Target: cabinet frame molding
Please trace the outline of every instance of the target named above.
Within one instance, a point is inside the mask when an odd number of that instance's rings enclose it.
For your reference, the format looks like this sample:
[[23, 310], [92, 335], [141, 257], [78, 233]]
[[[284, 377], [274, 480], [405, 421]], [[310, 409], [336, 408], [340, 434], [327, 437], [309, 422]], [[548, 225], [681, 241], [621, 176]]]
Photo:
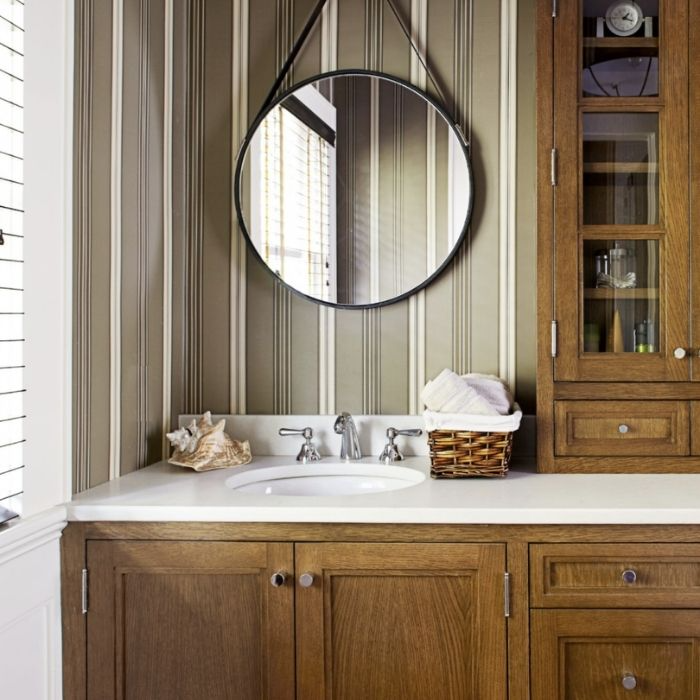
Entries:
[[[573, 14], [581, 11], [581, 0], [570, 0], [553, 14], [551, 0], [537, 0], [537, 259], [539, 263], [537, 299], [537, 460], [539, 472], [600, 473], [700, 473], [700, 440], [695, 433], [700, 424], [700, 285], [689, 285], [700, 267], [700, 236], [692, 235], [700, 206], [700, 148], [693, 147], [700, 134], [700, 51], [686, 49], [700, 44], [700, 6], [687, 0], [663, 0], [660, 7], [661, 36], [669, 37], [669, 24], [674, 21], [673, 40], [659, 42], [661, 94], [657, 97], [623, 98], [582, 97], [580, 91], [580, 61], [582, 41], [577, 27], [575, 40], [566, 43], [557, 33], [562, 21], [573, 27]], [[665, 250], [659, 283], [664, 309], [660, 307], [663, 357], [634, 357], [635, 353], [625, 353], [625, 357], [587, 357], [577, 349], [582, 345], [580, 316], [584, 293], [579, 280], [582, 239], [614, 239], [621, 226], [583, 225], [580, 219], [581, 186], [579, 182], [580, 112], [659, 112], [660, 146], [659, 223], [651, 226], [625, 225], [623, 238], [659, 239], [660, 248]], [[679, 449], [680, 454], [626, 456], [557, 454], [556, 445], [565, 444], [555, 420], [556, 400], [628, 401], [690, 400], [689, 449]], [[557, 130], [568, 131], [576, 135], [576, 146], [561, 149]], [[556, 149], [559, 175], [555, 186], [551, 179], [552, 152]], [[676, 361], [671, 352], [677, 346], [688, 350], [687, 358]], [[556, 357], [552, 356], [552, 321], [557, 321]], [[555, 205], [562, 196], [575, 211], [565, 211]], [[568, 223], [567, 238], [562, 230], [562, 215]], [[561, 254], [562, 244], [568, 248], [566, 255]], [[570, 294], [575, 280], [577, 293]], [[669, 153], [679, 156], [669, 162]], [[575, 177], [561, 177], [574, 171]], [[573, 334], [570, 323], [577, 325]]]
[[[530, 697], [529, 628], [529, 552], [532, 545], [538, 543], [675, 543], [700, 543], [700, 525], [512, 525], [426, 524], [252, 523], [179, 522], [69, 522], [62, 538], [62, 582], [64, 697], [79, 700], [87, 700], [87, 657], [86, 616], [81, 613], [81, 573], [86, 564], [86, 550], [88, 541], [117, 540], [148, 540], [205, 542], [209, 541], [318, 543], [323, 542], [432, 543], [505, 544], [507, 569], [510, 574], [510, 615], [506, 622], [509, 700], [526, 700]], [[498, 587], [502, 593], [502, 578]]]

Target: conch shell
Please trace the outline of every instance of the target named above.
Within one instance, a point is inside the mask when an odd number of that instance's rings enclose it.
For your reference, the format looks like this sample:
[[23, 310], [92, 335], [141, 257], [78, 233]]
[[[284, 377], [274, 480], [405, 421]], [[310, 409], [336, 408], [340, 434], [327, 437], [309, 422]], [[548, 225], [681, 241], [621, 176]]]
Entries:
[[249, 442], [233, 440], [224, 432], [225, 420], [221, 420], [214, 426], [211, 420], [211, 412], [207, 411], [198, 421], [194, 420], [186, 427], [167, 434], [168, 438], [176, 450], [167, 462], [175, 465], [192, 468], [196, 471], [205, 471], [215, 469], [242, 465], [250, 462], [252, 458]]

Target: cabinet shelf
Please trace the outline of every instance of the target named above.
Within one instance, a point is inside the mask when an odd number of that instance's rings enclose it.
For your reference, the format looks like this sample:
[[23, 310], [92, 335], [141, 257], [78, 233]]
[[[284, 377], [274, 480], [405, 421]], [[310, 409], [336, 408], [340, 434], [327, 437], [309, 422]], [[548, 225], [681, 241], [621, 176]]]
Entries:
[[623, 162], [585, 162], [583, 166], [583, 172], [598, 174], [630, 173], [653, 174], [658, 173], [658, 163], [648, 163], [643, 162], [639, 163]]
[[659, 299], [659, 290], [655, 288], [630, 288], [626, 289], [606, 288], [584, 288], [584, 298], [594, 300], [646, 299]]
[[658, 48], [659, 44], [658, 38], [654, 37], [637, 37], [633, 38], [615, 37], [585, 37], [582, 45], [586, 48], [619, 48], [630, 49], [643, 48], [645, 49]]

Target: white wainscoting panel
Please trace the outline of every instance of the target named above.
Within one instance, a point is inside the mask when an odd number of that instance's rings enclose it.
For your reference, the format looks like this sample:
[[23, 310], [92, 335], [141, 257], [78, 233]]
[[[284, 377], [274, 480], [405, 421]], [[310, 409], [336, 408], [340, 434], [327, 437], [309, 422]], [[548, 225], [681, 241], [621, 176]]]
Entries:
[[61, 507], [50, 510], [24, 521], [18, 521], [0, 531], [0, 697], [26, 700], [58, 700], [62, 699], [61, 663], [60, 566], [60, 534], [65, 524], [65, 509]]

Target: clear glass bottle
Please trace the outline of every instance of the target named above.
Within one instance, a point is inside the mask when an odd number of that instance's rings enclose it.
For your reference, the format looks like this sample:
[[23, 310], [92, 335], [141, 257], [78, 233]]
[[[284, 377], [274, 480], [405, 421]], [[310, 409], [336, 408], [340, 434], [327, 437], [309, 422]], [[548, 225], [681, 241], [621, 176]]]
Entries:
[[603, 249], [595, 250], [595, 276], [594, 287], [607, 286], [602, 284], [603, 280], [603, 276], [607, 277], [610, 273], [610, 262], [608, 250]]

